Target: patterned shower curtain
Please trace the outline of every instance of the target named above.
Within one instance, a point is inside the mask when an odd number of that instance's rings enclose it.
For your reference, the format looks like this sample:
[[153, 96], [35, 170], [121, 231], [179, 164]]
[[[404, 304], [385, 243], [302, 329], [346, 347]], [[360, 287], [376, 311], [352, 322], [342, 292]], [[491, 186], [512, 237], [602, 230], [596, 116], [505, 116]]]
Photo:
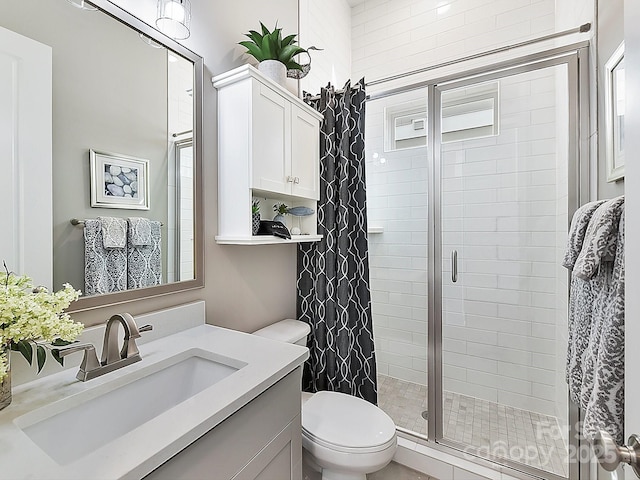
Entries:
[[304, 367], [303, 389], [312, 392], [327, 390], [347, 393], [377, 404], [376, 373], [369, 282], [364, 145], [365, 105], [366, 96], [363, 78], [356, 86], [345, 84], [344, 93], [336, 93], [332, 87], [323, 88], [319, 100], [305, 99], [325, 116], [321, 126], [320, 149], [320, 199], [318, 205], [318, 231], [323, 237], [319, 243], [301, 243], [298, 250], [297, 309], [298, 318], [310, 324], [311, 332], [309, 341], [310, 357]]

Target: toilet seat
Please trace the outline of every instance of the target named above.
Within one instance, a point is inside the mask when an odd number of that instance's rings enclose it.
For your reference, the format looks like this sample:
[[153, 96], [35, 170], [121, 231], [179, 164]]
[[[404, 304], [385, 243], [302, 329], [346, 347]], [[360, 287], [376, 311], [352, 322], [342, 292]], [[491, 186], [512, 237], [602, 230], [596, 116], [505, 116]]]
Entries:
[[362, 399], [342, 393], [322, 391], [315, 394], [304, 404], [302, 411], [302, 423], [303, 437], [316, 444], [335, 451], [347, 453], [372, 453], [382, 451], [396, 444], [396, 432], [395, 425], [389, 416], [376, 406]]

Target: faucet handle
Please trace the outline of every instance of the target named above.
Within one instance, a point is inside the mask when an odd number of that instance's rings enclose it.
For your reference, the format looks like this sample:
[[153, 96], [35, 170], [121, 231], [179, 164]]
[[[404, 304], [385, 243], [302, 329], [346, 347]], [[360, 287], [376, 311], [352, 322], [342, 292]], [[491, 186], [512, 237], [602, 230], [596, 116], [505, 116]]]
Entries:
[[87, 344], [80, 344], [76, 343], [61, 347], [57, 347], [53, 350], [58, 350], [58, 355], [62, 358], [66, 357], [66, 356], [80, 351], [84, 351], [83, 359], [76, 377], [78, 380], [85, 381], [87, 380], [87, 374], [101, 366], [100, 362], [98, 360], [94, 345], [86, 343]]

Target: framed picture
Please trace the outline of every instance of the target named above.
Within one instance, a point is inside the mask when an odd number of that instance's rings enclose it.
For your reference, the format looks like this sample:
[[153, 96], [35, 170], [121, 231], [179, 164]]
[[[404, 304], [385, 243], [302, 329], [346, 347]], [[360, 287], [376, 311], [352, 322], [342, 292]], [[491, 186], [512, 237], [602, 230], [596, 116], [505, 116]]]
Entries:
[[607, 174], [607, 182], [613, 182], [624, 178], [625, 172], [625, 144], [624, 118], [625, 112], [625, 77], [624, 54], [624, 41], [619, 46], [609, 59], [605, 65], [605, 131]]
[[106, 208], [136, 209], [149, 210], [149, 190], [148, 186], [149, 172], [149, 164], [148, 160], [136, 158], [118, 154], [90, 150], [91, 190], [91, 207]]

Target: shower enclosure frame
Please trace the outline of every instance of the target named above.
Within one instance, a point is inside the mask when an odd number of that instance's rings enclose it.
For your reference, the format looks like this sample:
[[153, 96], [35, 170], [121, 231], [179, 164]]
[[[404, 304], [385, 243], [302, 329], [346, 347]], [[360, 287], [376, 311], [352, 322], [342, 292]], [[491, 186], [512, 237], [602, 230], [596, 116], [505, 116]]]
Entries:
[[[443, 434], [442, 303], [442, 232], [441, 193], [442, 169], [441, 146], [441, 93], [452, 89], [555, 66], [566, 65], [567, 69], [569, 131], [568, 132], [568, 218], [570, 219], [577, 208], [590, 199], [590, 153], [589, 42], [580, 42], [445, 76], [370, 95], [372, 100], [427, 87], [427, 118], [433, 120], [428, 123], [427, 141], [428, 169], [428, 226], [427, 231], [428, 256], [427, 295], [429, 299], [427, 308], [428, 332], [427, 372], [428, 392], [427, 404], [428, 414], [428, 427], [426, 436], [402, 428], [398, 429], [401, 435], [440, 451], [489, 468], [503, 470], [506, 466], [510, 475], [522, 478], [544, 477], [553, 480], [564, 480], [564, 477], [504, 458], [489, 458], [469, 455], [463, 451], [468, 445], [445, 439]], [[579, 433], [576, 429], [580, 418], [579, 408], [569, 401], [569, 451], [580, 452], [582, 447]], [[588, 462], [580, 464], [569, 462], [569, 480], [588, 479]]]

